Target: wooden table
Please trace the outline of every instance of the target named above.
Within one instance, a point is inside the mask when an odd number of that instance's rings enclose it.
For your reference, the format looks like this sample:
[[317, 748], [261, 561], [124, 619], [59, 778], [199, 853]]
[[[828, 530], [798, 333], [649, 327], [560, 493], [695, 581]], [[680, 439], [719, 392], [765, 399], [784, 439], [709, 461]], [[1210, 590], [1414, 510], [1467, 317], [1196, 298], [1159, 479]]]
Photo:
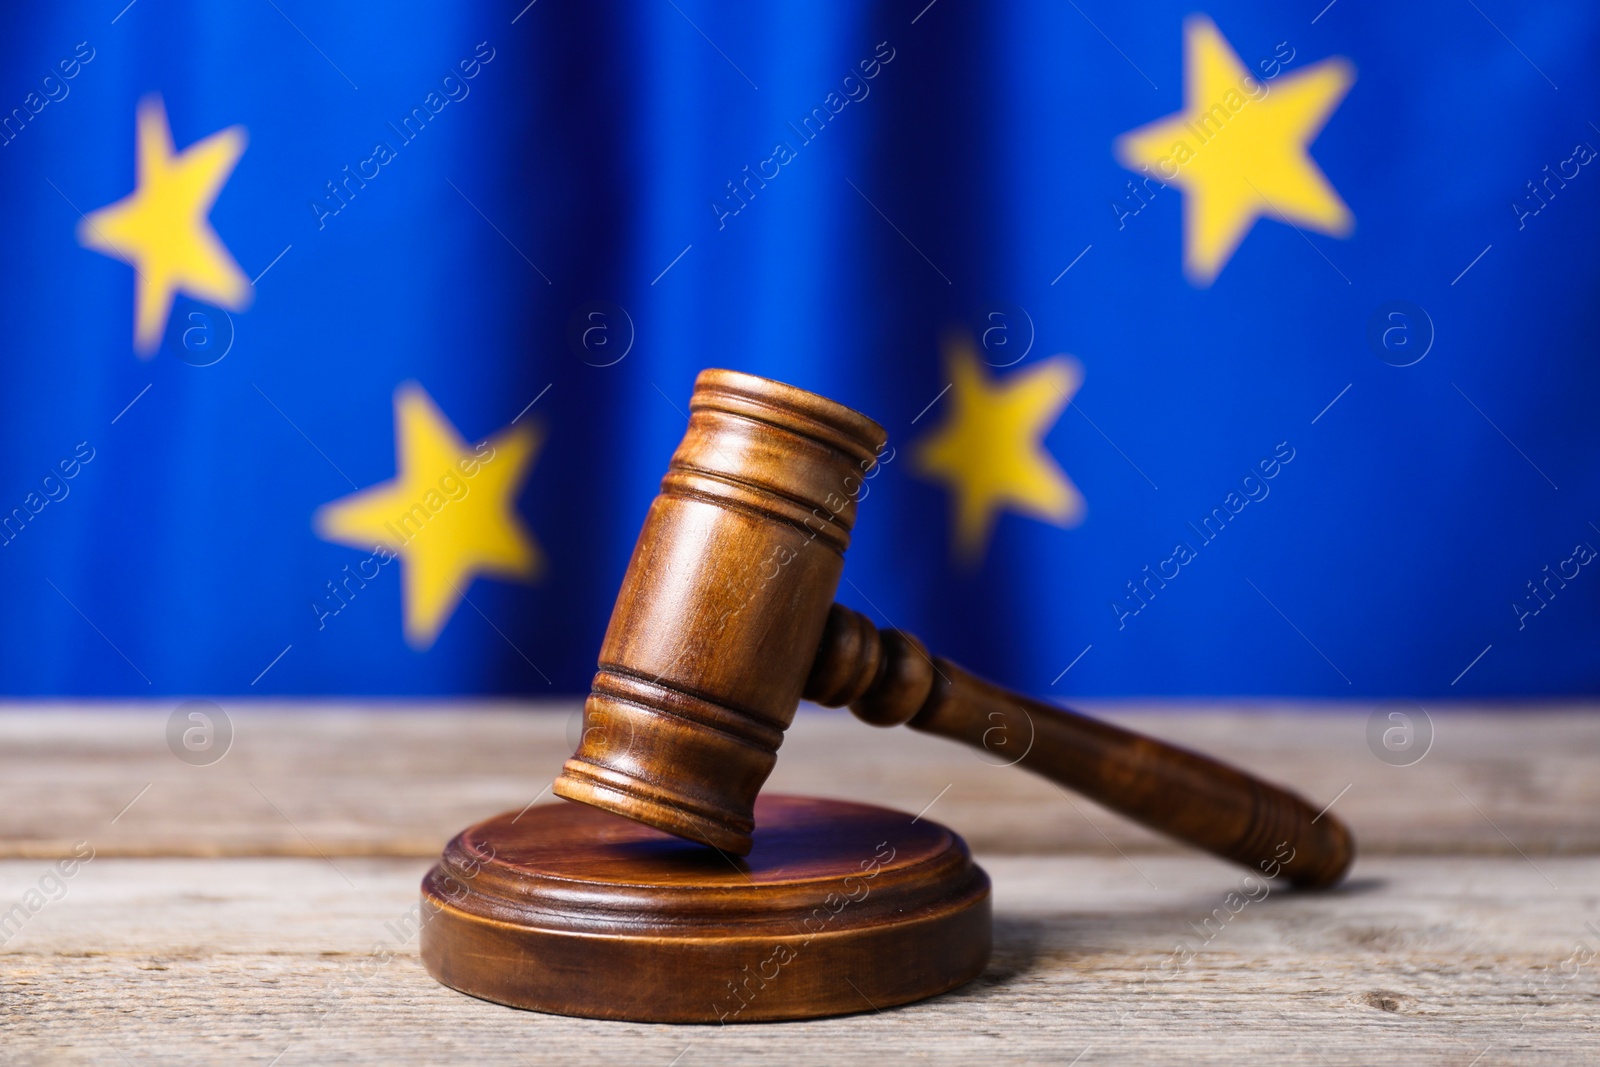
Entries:
[[[0, 716], [0, 1062], [41, 1064], [610, 1063], [692, 1067], [712, 1063], [1121, 1063], [1490, 1064], [1600, 1063], [1600, 716], [1593, 707], [1433, 711], [1434, 745], [1422, 762], [1400, 768], [1378, 760], [1365, 741], [1370, 705], [1091, 706], [1086, 710], [1229, 759], [1334, 806], [1356, 832], [1360, 856], [1345, 888], [1318, 896], [1271, 889], [1233, 913], [1223, 903], [1246, 873], [1178, 849], [1021, 771], [990, 766], [969, 750], [904, 730], [876, 731], [838, 713], [802, 708], [768, 789], [863, 799], [934, 817], [964, 834], [995, 882], [996, 954], [988, 973], [957, 993], [902, 1009], [806, 1023], [723, 1027], [601, 1023], [508, 1010], [440, 988], [421, 968], [407, 924], [422, 872], [456, 829], [498, 811], [552, 801], [546, 789], [572, 745], [575, 705], [227, 705], [236, 736], [228, 756], [208, 767], [181, 763], [166, 747], [170, 702], [118, 707], [10, 707]], [[62, 878], [57, 860], [94, 852]]]

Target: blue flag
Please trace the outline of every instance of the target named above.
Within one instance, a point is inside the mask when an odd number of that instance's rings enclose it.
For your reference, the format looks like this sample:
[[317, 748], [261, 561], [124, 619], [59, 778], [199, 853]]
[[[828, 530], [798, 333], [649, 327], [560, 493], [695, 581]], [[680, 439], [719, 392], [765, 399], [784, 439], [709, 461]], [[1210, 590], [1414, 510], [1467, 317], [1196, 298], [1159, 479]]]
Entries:
[[1600, 212], [1599, 11], [1483, 4], [962, 4], [497, 3], [347, 9], [292, 0], [236, 5], [116, 1], [30, 8], [0, 43], [0, 190], [9, 209], [0, 303], [7, 329], [0, 490], [0, 661], [11, 694], [566, 694], [584, 691], [634, 538], [679, 436], [695, 372], [716, 365], [773, 377], [847, 403], [884, 424], [892, 442], [864, 497], [839, 599], [994, 680], [1040, 695], [1555, 696], [1600, 690], [1600, 433], [1596, 422]]

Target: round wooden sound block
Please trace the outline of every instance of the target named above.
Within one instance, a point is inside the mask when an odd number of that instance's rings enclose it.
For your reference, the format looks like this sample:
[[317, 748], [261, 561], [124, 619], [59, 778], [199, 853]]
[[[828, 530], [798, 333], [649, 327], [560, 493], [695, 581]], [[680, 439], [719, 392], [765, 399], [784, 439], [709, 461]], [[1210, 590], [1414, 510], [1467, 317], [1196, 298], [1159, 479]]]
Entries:
[[810, 1018], [880, 1009], [946, 992], [981, 973], [991, 947], [990, 884], [959, 836], [934, 822], [874, 806], [813, 798], [762, 795], [755, 806], [754, 849], [742, 859], [585, 805], [565, 802], [497, 815], [458, 834], [423, 881], [422, 959], [439, 982], [477, 997], [513, 1006], [565, 1015], [658, 1022], [745, 1022]]

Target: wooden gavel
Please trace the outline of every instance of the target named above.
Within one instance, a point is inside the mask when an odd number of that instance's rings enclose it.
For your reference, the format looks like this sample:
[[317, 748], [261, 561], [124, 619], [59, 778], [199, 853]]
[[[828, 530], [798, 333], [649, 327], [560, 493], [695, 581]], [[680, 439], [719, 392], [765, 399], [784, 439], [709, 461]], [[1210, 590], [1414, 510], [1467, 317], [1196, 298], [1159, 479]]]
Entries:
[[833, 603], [864, 482], [887, 443], [883, 428], [849, 408], [791, 386], [728, 370], [706, 370], [697, 377], [688, 426], [641, 531], [605, 636], [578, 749], [554, 784], [554, 792], [739, 855], [751, 852], [754, 801], [772, 769], [784, 734], [802, 697], [829, 706], [848, 705], [857, 716], [880, 727], [901, 724], [984, 748], [1161, 832], [1262, 873], [1279, 874], [1300, 887], [1328, 887], [1340, 881], [1353, 859], [1353, 839], [1340, 821], [1294, 794], [1208, 758], [1002, 689], [928, 653], [915, 637], [893, 630], [879, 631], [864, 616]]

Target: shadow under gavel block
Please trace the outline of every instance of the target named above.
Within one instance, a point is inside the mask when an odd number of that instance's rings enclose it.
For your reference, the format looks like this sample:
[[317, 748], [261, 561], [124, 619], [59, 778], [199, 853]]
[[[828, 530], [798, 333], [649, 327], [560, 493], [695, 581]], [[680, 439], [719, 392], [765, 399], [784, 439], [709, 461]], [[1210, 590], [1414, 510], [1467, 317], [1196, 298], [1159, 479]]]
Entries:
[[[601, 650], [580, 745], [552, 789], [590, 807], [552, 806], [483, 822], [458, 836], [423, 885], [433, 917], [423, 932], [424, 962], [443, 983], [492, 1000], [551, 1011], [648, 1021], [737, 1021], [812, 1017], [903, 1003], [953, 987], [980, 972], [990, 947], [987, 882], [955, 835], [934, 824], [857, 804], [758, 797], [802, 695], [882, 726], [904, 724], [982, 748], [997, 731], [1023, 749], [1016, 762], [1137, 821], [1234, 862], [1313, 889], [1338, 883], [1351, 862], [1354, 844], [1341, 822], [1287, 791], [1206, 757], [999, 688], [926, 651], [919, 641], [833, 603], [860, 498], [887, 440], [881, 426], [849, 408], [790, 386], [731, 371], [707, 370], [697, 378], [688, 426], [639, 535]], [[806, 939], [805, 917], [837, 907], [830, 926]], [[877, 859], [872, 888], [862, 881], [880, 843], [895, 855]], [[763, 977], [776, 966], [792, 980]]]

